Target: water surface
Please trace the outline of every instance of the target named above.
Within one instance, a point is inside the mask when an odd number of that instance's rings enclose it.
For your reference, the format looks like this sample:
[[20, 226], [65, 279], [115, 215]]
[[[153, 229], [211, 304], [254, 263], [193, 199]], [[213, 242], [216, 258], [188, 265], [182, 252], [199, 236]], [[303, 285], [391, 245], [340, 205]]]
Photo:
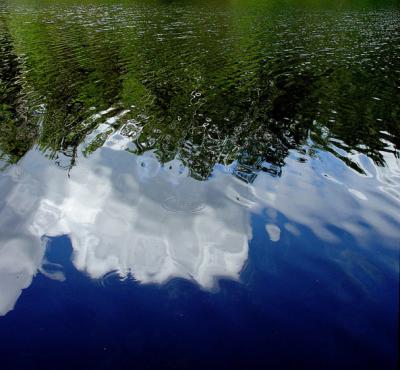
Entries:
[[397, 351], [400, 221], [400, 11], [395, 2], [349, 1], [325, 3], [309, 1], [88, 1], [0, 1], [0, 334], [1, 368], [51, 368], [57, 362], [68, 368], [146, 368], [396, 369]]

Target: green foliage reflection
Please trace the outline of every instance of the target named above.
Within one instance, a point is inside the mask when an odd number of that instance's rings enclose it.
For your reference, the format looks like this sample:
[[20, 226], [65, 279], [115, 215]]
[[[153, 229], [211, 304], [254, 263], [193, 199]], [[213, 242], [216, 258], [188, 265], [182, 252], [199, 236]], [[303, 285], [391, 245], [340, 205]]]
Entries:
[[258, 170], [280, 175], [290, 149], [297, 149], [303, 161], [303, 154], [313, 155], [318, 148], [332, 152], [356, 170], [361, 171], [346, 155], [354, 150], [368, 154], [378, 165], [384, 165], [382, 151], [396, 151], [400, 143], [399, 117], [400, 113], [399, 13], [395, 10], [311, 10], [277, 7], [274, 2], [244, 6], [243, 2], [225, 1], [199, 6], [138, 1], [119, 5], [99, 1], [81, 5], [72, 2], [62, 5], [41, 4], [0, 8], [0, 156], [11, 163], [18, 161], [35, 143], [52, 158], [67, 168], [74, 166], [80, 146], [86, 156], [118, 134], [131, 142], [129, 149], [138, 154], [153, 149], [163, 164], [177, 156], [188, 166], [194, 178], [208, 179], [216, 163], [229, 164], [237, 160], [236, 176], [251, 182]]

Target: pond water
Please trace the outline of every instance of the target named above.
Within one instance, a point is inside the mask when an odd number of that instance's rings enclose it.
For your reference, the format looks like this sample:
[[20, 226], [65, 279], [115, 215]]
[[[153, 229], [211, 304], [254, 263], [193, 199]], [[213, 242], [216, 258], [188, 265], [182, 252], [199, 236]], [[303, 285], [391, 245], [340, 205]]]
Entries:
[[201, 1], [14, 1], [0, 0], [0, 369], [68, 369], [395, 369], [397, 365], [399, 290], [400, 210], [400, 9], [395, 1], [306, 1], [217, 0]]

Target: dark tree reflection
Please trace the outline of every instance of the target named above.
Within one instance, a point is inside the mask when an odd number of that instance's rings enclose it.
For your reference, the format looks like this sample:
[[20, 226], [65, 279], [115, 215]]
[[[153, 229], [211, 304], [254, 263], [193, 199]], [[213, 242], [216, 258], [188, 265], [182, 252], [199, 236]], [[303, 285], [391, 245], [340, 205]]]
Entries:
[[13, 14], [12, 18], [2, 17], [0, 23], [0, 92], [1, 106], [0, 147], [2, 158], [11, 163], [18, 161], [35, 143], [60, 165], [69, 168], [75, 165], [79, 150], [88, 156], [116, 133], [133, 143], [128, 149], [138, 154], [153, 150], [163, 164], [177, 156], [190, 170], [191, 176], [198, 179], [208, 179], [216, 163], [235, 164], [234, 175], [250, 183], [260, 170], [280, 176], [290, 150], [297, 150], [303, 162], [318, 149], [331, 152], [357, 171], [363, 171], [345, 154], [354, 151], [365, 153], [379, 165], [384, 165], [382, 151], [397, 153], [399, 145], [399, 55], [396, 51], [400, 40], [397, 15], [382, 11], [367, 15], [355, 12], [289, 12], [262, 7], [244, 13], [225, 3], [212, 12], [201, 6], [194, 8], [173, 4], [156, 7], [140, 2], [135, 5], [108, 6], [104, 4], [57, 9], [51, 6]]

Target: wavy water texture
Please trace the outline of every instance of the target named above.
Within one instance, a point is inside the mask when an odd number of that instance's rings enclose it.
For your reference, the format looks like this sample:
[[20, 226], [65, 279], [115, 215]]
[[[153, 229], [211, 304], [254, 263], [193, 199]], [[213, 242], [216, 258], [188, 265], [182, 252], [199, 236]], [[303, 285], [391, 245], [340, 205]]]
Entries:
[[[174, 277], [187, 278], [210, 290], [220, 277], [238, 279], [247, 259], [252, 232], [251, 216], [262, 214], [266, 244], [279, 245], [287, 233], [299, 237], [305, 227], [324, 243], [339, 243], [342, 233], [348, 233], [359, 245], [369, 249], [371, 238], [379, 236], [385, 248], [396, 250], [399, 233], [399, 104], [399, 12], [395, 9], [310, 9], [278, 7], [259, 3], [246, 7], [224, 1], [217, 7], [155, 4], [144, 1], [114, 5], [95, 1], [79, 5], [72, 1], [60, 5], [4, 2], [0, 6], [0, 159], [1, 163], [0, 206], [0, 313], [7, 313], [38, 271], [55, 280], [65, 279], [61, 269], [45, 260], [46, 237], [68, 234], [72, 242], [74, 266], [96, 279], [114, 274], [133, 277], [143, 283], [162, 283]], [[287, 218], [283, 225], [278, 217]]]

